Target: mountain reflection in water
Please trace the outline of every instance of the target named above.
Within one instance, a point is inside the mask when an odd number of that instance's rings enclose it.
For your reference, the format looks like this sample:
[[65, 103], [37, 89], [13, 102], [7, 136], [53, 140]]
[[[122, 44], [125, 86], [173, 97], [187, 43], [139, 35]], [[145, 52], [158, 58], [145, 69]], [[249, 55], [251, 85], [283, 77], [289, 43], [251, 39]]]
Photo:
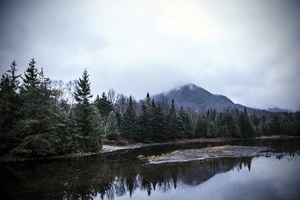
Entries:
[[[164, 194], [175, 189], [180, 185], [180, 187], [196, 187], [206, 182], [217, 174], [227, 172], [232, 170], [237, 171], [244, 169], [251, 172], [251, 166], [253, 157], [237, 158], [219, 158], [177, 163], [167, 163], [154, 165], [150, 165], [145, 162], [138, 159], [138, 155], [143, 153], [143, 149], [139, 149], [122, 154], [106, 155], [99, 155], [81, 158], [35, 161], [18, 162], [8, 163], [0, 163], [1, 175], [1, 196], [5, 199], [109, 199], [114, 199], [120, 197], [132, 197], [136, 193], [142, 193], [146, 196], [151, 196], [151, 193], [159, 191], [162, 195], [160, 198], [164, 199]], [[290, 159], [299, 154], [299, 142], [293, 152], [287, 153], [286, 149], [278, 148], [273, 148], [274, 152], [285, 152], [277, 155], [277, 159], [282, 159], [286, 154]], [[294, 142], [291, 146], [295, 147]], [[271, 141], [270, 145], [274, 145]], [[292, 144], [288, 144], [289, 148]]]

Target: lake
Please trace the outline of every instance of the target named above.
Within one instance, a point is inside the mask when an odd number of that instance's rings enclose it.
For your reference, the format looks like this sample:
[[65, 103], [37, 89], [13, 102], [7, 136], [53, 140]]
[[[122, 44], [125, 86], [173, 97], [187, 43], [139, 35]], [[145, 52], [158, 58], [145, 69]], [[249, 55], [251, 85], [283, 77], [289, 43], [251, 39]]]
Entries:
[[[132, 150], [124, 150], [112, 153], [76, 158], [69, 158], [50, 160], [7, 162], [0, 162], [1, 177], [0, 186], [2, 199], [123, 199], [161, 199], [165, 200], [186, 199], [231, 199], [296, 199], [300, 199], [300, 139], [252, 139], [250, 140], [237, 140], [219, 143], [180, 144], [151, 146]], [[155, 164], [149, 164], [144, 160], [137, 159], [139, 155], [148, 156], [165, 154], [175, 150], [196, 149], [222, 145], [227, 145], [268, 147], [263, 156], [256, 156], [233, 158], [213, 158], [195, 161]]]

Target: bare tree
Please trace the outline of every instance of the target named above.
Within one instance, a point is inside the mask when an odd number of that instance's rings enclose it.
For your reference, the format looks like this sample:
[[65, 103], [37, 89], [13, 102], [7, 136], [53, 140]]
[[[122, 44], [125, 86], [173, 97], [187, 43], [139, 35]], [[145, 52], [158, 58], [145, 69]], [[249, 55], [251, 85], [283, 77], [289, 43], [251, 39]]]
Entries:
[[168, 96], [164, 95], [165, 94], [160, 94], [156, 99], [156, 100], [161, 106], [165, 114], [166, 115], [167, 115], [171, 107], [171, 102]]
[[[64, 98], [65, 94], [65, 88], [62, 86], [64, 86], [64, 82], [62, 80], [56, 81], [58, 80], [55, 80], [51, 81], [51, 89], [53, 90], [55, 99], [57, 103], [61, 101]], [[43, 71], [40, 73], [43, 74]]]
[[118, 95], [116, 93], [116, 89], [115, 91], [112, 87], [110, 90], [109, 88], [108, 95], [108, 100], [114, 105], [118, 99]]
[[75, 101], [74, 94], [77, 82], [76, 80], [72, 80], [74, 81], [69, 81], [69, 82], [65, 84], [65, 87], [67, 95], [66, 99], [67, 101], [70, 105], [70, 109], [72, 108]]
[[119, 94], [118, 92], [117, 99], [117, 100], [115, 104], [115, 109], [121, 114], [123, 114], [126, 110], [129, 100], [129, 98], [122, 94]]

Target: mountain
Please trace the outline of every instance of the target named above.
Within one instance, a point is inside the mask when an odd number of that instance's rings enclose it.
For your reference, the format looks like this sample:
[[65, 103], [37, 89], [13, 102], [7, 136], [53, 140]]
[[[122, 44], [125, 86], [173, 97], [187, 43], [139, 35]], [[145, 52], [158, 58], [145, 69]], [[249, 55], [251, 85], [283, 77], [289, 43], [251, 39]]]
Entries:
[[267, 110], [271, 112], [293, 112], [291, 110], [278, 108], [279, 107], [276, 107], [272, 108], [268, 108]]
[[[153, 96], [154, 99], [158, 100], [163, 96], [167, 97], [169, 100], [174, 99], [176, 107], [178, 107], [183, 106], [183, 107], [202, 112], [206, 112], [209, 109], [214, 109], [217, 111], [221, 112], [227, 109], [234, 109], [243, 110], [245, 106], [238, 104], [236, 104], [224, 95], [219, 95], [213, 94], [206, 90], [200, 87], [193, 84], [186, 84], [188, 85], [184, 85], [179, 88], [171, 90], [167, 92], [159, 94]], [[248, 112], [252, 113], [255, 109], [247, 108]]]

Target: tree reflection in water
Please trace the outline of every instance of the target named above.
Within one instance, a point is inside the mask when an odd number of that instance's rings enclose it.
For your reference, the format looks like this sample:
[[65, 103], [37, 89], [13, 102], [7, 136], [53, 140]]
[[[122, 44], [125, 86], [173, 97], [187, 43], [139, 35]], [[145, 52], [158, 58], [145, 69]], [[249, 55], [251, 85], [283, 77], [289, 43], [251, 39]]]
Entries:
[[[202, 184], [217, 174], [233, 170], [240, 170], [246, 166], [250, 172], [251, 168], [252, 157], [244, 158], [230, 158], [208, 159], [200, 161], [194, 161], [178, 163], [167, 163], [154, 165], [150, 165], [142, 161], [137, 158], [142, 150], [137, 150], [122, 154], [108, 155], [99, 155], [81, 158], [75, 158], [62, 160], [34, 161], [7, 163], [0, 163], [0, 170], [1, 180], [0, 184], [1, 190], [1, 196], [5, 199], [92, 199], [97, 196], [103, 199], [114, 199], [121, 196], [127, 195], [132, 196], [134, 192], [138, 189], [150, 196], [153, 191], [157, 190], [164, 193], [170, 190], [176, 189], [178, 183], [183, 184], [186, 186], [193, 187]], [[279, 150], [290, 154], [291, 155], [299, 154], [299, 144], [291, 151], [291, 145], [287, 143], [288, 149], [281, 145], [279, 146], [285, 150]]]

